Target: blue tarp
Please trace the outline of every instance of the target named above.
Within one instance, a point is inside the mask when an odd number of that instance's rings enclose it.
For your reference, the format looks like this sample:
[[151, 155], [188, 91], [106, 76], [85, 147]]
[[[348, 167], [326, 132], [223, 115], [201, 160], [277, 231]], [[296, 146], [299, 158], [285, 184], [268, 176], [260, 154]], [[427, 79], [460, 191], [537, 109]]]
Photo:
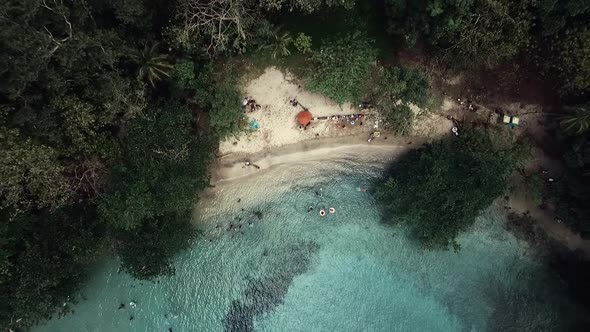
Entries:
[[260, 128], [260, 124], [256, 119], [252, 119], [250, 122], [250, 127], [252, 130], [256, 130]]

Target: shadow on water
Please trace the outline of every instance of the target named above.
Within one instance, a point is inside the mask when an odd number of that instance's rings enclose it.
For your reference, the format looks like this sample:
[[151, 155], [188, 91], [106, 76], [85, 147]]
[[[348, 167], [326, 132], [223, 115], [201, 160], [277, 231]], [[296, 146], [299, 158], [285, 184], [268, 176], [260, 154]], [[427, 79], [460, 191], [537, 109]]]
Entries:
[[303, 242], [286, 247], [284, 252], [278, 258], [269, 276], [247, 280], [247, 288], [243, 293], [241, 299], [232, 301], [224, 323], [225, 331], [238, 332], [244, 332], [253, 331], [253, 322], [255, 318], [270, 312], [276, 307], [281, 304], [288, 291], [290, 285], [295, 277], [308, 271], [311, 265], [312, 258], [319, 250], [319, 244], [312, 241], [301, 241]]
[[590, 261], [585, 260], [580, 252], [573, 252], [563, 249], [554, 251], [549, 259], [549, 266], [552, 272], [558, 274], [562, 282], [566, 287], [572, 299], [585, 308], [585, 313], [583, 321], [578, 320], [571, 323], [570, 331], [590, 331], [590, 315], [587, 314], [590, 312]]
[[[382, 172], [381, 176], [375, 178], [370, 184], [368, 190], [371, 195], [375, 198], [375, 204], [377, 205], [381, 218], [381, 223], [386, 224], [398, 223], [403, 222], [403, 218], [400, 216], [394, 216], [392, 212], [387, 209], [378, 199], [377, 194], [379, 187], [395, 174], [396, 174], [399, 168], [408, 163], [412, 163], [415, 159], [419, 158], [421, 153], [426, 147], [422, 147], [417, 149], [410, 149], [400, 155], [385, 166]], [[409, 233], [407, 234], [416, 240], [419, 238], [418, 234]]]

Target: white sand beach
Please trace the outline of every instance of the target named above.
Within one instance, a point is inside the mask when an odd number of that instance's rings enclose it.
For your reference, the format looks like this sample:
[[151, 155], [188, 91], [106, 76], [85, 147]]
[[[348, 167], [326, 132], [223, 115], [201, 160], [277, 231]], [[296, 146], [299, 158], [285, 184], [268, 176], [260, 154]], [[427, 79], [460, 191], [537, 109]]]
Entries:
[[[220, 144], [219, 152], [221, 156], [236, 153], [255, 153], [282, 146], [318, 138], [351, 136], [363, 134], [366, 138], [372, 131], [383, 131], [380, 127], [375, 128], [375, 119], [371, 111], [363, 112], [348, 103], [340, 105], [324, 96], [306, 91], [293, 75], [281, 71], [275, 67], [269, 67], [257, 78], [244, 82], [241, 89], [244, 95], [254, 99], [261, 106], [260, 110], [247, 114], [248, 121], [255, 120], [260, 123], [260, 128], [256, 131], [227, 139]], [[414, 134], [418, 136], [439, 137], [449, 133], [453, 123], [435, 111], [427, 115], [419, 115], [414, 128]], [[307, 130], [300, 129], [295, 116], [303, 110], [303, 106], [311, 112], [313, 117], [367, 113], [366, 118], [353, 124], [347, 123], [345, 128], [339, 128], [336, 121], [330, 120], [323, 120], [313, 121]], [[300, 106], [292, 106], [289, 102], [291, 98], [296, 98]], [[444, 103], [443, 108], [451, 108], [453, 103], [448, 100]], [[414, 108], [415, 113], [421, 113], [419, 108]]]
[[366, 134], [361, 133], [356, 135], [314, 138], [296, 143], [279, 146], [272, 148], [267, 148], [261, 151], [254, 153], [239, 152], [225, 155], [218, 158], [215, 166], [211, 171], [211, 182], [215, 184], [258, 173], [275, 165], [310, 161], [325, 160], [337, 157], [344, 154], [352, 155], [361, 154], [381, 154], [385, 158], [419, 147], [432, 139], [428, 137], [406, 137], [384, 136], [379, 140], [375, 140], [368, 144]]

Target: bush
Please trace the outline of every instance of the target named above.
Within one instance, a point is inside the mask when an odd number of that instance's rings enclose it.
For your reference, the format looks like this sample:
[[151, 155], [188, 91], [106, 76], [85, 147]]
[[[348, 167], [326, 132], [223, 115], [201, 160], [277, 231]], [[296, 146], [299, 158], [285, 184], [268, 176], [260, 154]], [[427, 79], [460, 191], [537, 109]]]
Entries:
[[511, 136], [499, 131], [471, 130], [463, 130], [459, 137], [433, 143], [402, 158], [394, 167], [389, 178], [379, 186], [377, 196], [388, 213], [400, 217], [410, 225], [426, 248], [447, 248], [452, 245], [457, 251], [460, 247], [455, 238], [474, 223], [476, 217], [504, 192], [509, 178], [514, 170], [523, 162], [525, 151], [523, 147], [513, 141]]
[[[215, 145], [209, 135], [194, 135], [191, 123], [191, 112], [186, 106], [169, 101], [147, 113], [146, 117], [136, 122], [129, 130], [125, 164], [113, 170], [99, 208], [100, 215], [106, 222], [118, 241], [118, 253], [122, 260], [124, 268], [137, 278], [149, 278], [173, 272], [170, 261], [175, 251], [186, 247], [183, 243], [167, 243], [177, 238], [190, 239], [190, 213], [198, 191], [209, 185], [208, 167]], [[181, 230], [183, 234], [174, 233]]]
[[586, 27], [582, 28], [576, 28], [566, 31], [564, 38], [556, 38], [556, 46], [559, 50], [559, 54], [553, 58], [545, 61], [545, 66], [550, 68], [557, 72], [561, 81], [561, 89], [560, 93], [563, 95], [580, 95], [590, 91], [590, 28]]
[[280, 27], [274, 27], [263, 40], [258, 50], [265, 50], [270, 51], [273, 59], [279, 57], [284, 57], [289, 56], [291, 52], [289, 48], [293, 42], [290, 32], [286, 31], [281, 33]]
[[312, 37], [307, 35], [303, 33], [299, 33], [294, 41], [294, 45], [297, 50], [302, 53], [306, 54], [311, 52], [312, 41]]
[[206, 135], [195, 137], [192, 132], [190, 111], [186, 106], [172, 102], [168, 103], [150, 111], [146, 116], [130, 128], [126, 150], [127, 157], [124, 165], [116, 168], [113, 172], [99, 208], [102, 216], [112, 227], [124, 229], [131, 229], [140, 225], [142, 221], [169, 212], [181, 212], [191, 208], [197, 190], [208, 186], [207, 166], [214, 146]]
[[210, 102], [210, 109], [209, 124], [212, 131], [215, 135], [221, 139], [240, 132], [244, 130], [246, 124], [246, 120], [241, 102], [242, 97], [235, 85], [228, 82], [222, 82], [217, 85], [212, 96], [212, 100]]
[[235, 78], [239, 76], [236, 72], [234, 68], [230, 68], [224, 72], [221, 70], [216, 71], [223, 73], [220, 75], [215, 75], [215, 70], [214, 66], [210, 64], [200, 67], [197, 74], [194, 73], [194, 65], [191, 61], [190, 64], [181, 64], [175, 76], [175, 80], [180, 87], [184, 89], [183, 94], [188, 94], [188, 100], [199, 109], [208, 111], [209, 119], [209, 128], [212, 135], [219, 139], [221, 139], [240, 132], [244, 129], [246, 122], [246, 118], [241, 104], [242, 98], [241, 94], [237, 87], [237, 81]]
[[419, 70], [407, 68], [408, 67], [394, 67], [388, 68], [376, 67], [371, 74], [369, 79], [365, 80], [359, 90], [359, 98], [374, 104], [378, 104], [383, 101], [400, 101], [405, 104], [413, 104], [419, 107], [424, 108], [431, 106], [433, 98], [430, 82], [426, 75]]
[[90, 269], [90, 265], [96, 259], [101, 236], [94, 207], [79, 205], [75, 207], [70, 206], [51, 211], [47, 209], [38, 210], [33, 213], [23, 213], [17, 214], [7, 209], [0, 209], [0, 282], [0, 325], [7, 330], [31, 326], [42, 319], [48, 319], [55, 313], [61, 316], [71, 311], [71, 303], [77, 300], [74, 296]]
[[557, 199], [557, 213], [559, 217], [575, 231], [581, 233], [582, 236], [586, 238], [590, 237], [590, 206], [588, 203], [590, 200], [590, 167], [590, 132], [586, 134], [570, 138], [565, 142], [567, 149], [562, 157], [563, 162], [566, 167], [563, 178], [552, 188]]
[[366, 79], [363, 83], [360, 89], [360, 95], [356, 98], [371, 103], [384, 119], [386, 126], [393, 130], [398, 134], [405, 135], [410, 134], [411, 129], [414, 118], [414, 114], [408, 105], [413, 104], [419, 107], [424, 108], [432, 105], [433, 101], [433, 96], [430, 83], [428, 79], [423, 73], [418, 70], [401, 67], [386, 68], [378, 67], [370, 74], [370, 79]]
[[181, 88], [186, 89], [194, 88], [194, 82], [196, 77], [195, 73], [195, 69], [194, 62], [190, 60], [182, 60], [175, 64], [172, 76], [173, 81]]
[[407, 135], [411, 134], [414, 118], [414, 114], [408, 105], [404, 104], [386, 103], [382, 103], [378, 108], [379, 112], [383, 118], [385, 127], [392, 130], [395, 134], [400, 135]]
[[373, 43], [364, 34], [356, 33], [357, 34], [323, 40], [321, 49], [313, 52], [311, 59], [313, 66], [313, 72], [307, 81], [307, 88], [312, 91], [323, 94], [331, 98], [340, 104], [353, 100], [358, 93], [363, 81], [367, 78], [376, 59], [376, 51], [373, 47]]
[[448, 1], [432, 0], [418, 1], [386, 0], [385, 7], [389, 21], [388, 32], [404, 36], [407, 41], [413, 43], [419, 36], [434, 49], [444, 62], [451, 67], [460, 69], [471, 68], [479, 66], [494, 67], [503, 62], [513, 58], [528, 45], [529, 33], [532, 23], [529, 11], [530, 0], [515, 1], [511, 0], [485, 1]]

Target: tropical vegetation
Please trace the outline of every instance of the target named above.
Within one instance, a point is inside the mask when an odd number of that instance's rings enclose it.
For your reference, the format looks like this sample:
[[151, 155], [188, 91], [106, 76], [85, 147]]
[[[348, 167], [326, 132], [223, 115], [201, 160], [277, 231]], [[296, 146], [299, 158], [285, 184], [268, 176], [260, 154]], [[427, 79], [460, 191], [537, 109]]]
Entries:
[[311, 62], [313, 67], [313, 71], [306, 86], [311, 90], [325, 95], [340, 103], [353, 101], [358, 88], [368, 76], [376, 59], [376, 52], [371, 41], [364, 35], [360, 31], [354, 34], [341, 36], [323, 40], [322, 45], [319, 50], [315, 50], [311, 55]]
[[[112, 0], [5, 0], [0, 3], [0, 284], [0, 328], [26, 328], [40, 320], [68, 312], [80, 286], [96, 259], [110, 255], [120, 258], [123, 270], [138, 278], [149, 279], [174, 273], [173, 256], [199, 239], [192, 226], [190, 210], [200, 191], [209, 185], [208, 168], [220, 140], [241, 132], [246, 125], [237, 84], [244, 59], [259, 60], [270, 52], [276, 62], [287, 59], [298, 66], [305, 87], [341, 103], [371, 102], [393, 131], [406, 135], [414, 118], [413, 104], [426, 110], [434, 105], [431, 77], [423, 72], [493, 70], [507, 64], [524, 64], [520, 67], [543, 75], [542, 82], [550, 86], [561, 108], [563, 158], [568, 170], [556, 190], [559, 216], [580, 232], [588, 228], [588, 112], [590, 44], [587, 25], [590, 9], [587, 0], [541, 1], [495, 1], [387, 0], [373, 3], [350, 0], [180, 0], [176, 1]], [[525, 152], [509, 135], [483, 130], [465, 130], [458, 138], [437, 142], [408, 155], [379, 190], [378, 196], [389, 214], [402, 215], [425, 246], [437, 248], [457, 247], [456, 239], [505, 187], [508, 175], [519, 165]], [[395, 54], [414, 44], [428, 66], [399, 61]]]
[[510, 176], [522, 163], [526, 156], [526, 149], [521, 145], [516, 143], [513, 136], [499, 130], [469, 129], [463, 131], [458, 137], [429, 144], [423, 148], [410, 152], [394, 165], [387, 180], [378, 187], [377, 197], [390, 217], [399, 217], [406, 221], [422, 244], [428, 248], [451, 248], [458, 250], [460, 246], [456, 239], [460, 234], [473, 224], [482, 211], [489, 207], [493, 201], [505, 191]]

